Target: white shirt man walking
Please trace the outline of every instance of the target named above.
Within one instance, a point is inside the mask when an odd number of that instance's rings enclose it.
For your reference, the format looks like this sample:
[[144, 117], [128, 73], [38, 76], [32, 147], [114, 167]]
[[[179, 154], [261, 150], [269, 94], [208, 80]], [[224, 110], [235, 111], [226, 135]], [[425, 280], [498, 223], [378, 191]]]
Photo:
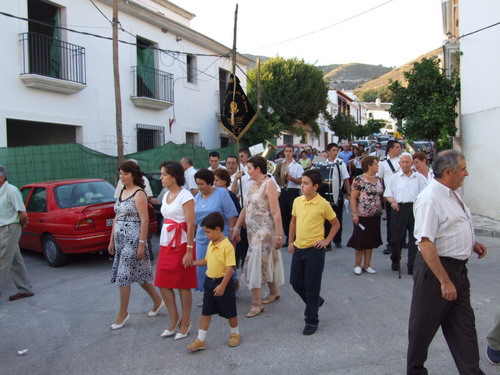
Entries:
[[28, 216], [19, 190], [14, 186], [8, 183], [8, 173], [6, 168], [0, 165], [0, 206], [2, 209], [0, 211], [0, 298], [2, 293], [5, 280], [8, 274], [10, 273], [19, 292], [9, 297], [10, 301], [33, 296], [32, 287], [28, 277], [26, 267], [19, 246], [19, 242], [23, 228], [28, 222]]

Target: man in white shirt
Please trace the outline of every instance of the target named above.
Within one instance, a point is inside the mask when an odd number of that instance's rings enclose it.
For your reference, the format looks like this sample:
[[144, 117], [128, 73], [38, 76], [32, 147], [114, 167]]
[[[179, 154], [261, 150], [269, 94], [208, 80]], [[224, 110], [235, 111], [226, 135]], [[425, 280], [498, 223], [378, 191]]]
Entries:
[[238, 153], [240, 164], [240, 169], [243, 170], [246, 174], [247, 170], [247, 163], [250, 156], [250, 153], [248, 149], [246, 148], [240, 148]]
[[412, 155], [406, 152], [401, 154], [399, 162], [400, 170], [394, 174], [388, 179], [388, 183], [384, 192], [384, 196], [390, 205], [392, 210], [391, 231], [391, 238], [392, 242], [390, 245], [392, 252], [391, 258], [393, 271], [398, 271], [400, 268], [401, 250], [408, 231], [409, 234], [407, 270], [409, 275], [413, 275], [414, 260], [417, 252], [416, 241], [413, 234], [414, 230], [414, 224], [413, 205], [419, 193], [424, 189], [427, 184], [427, 180], [420, 173], [412, 171]]
[[[386, 158], [382, 160], [379, 164], [378, 177], [382, 178], [386, 187], [387, 187], [388, 181], [391, 176], [399, 170], [399, 156], [401, 152], [401, 146], [398, 141], [392, 140], [387, 142], [387, 153]], [[391, 234], [391, 217], [392, 212], [390, 204], [386, 202], [385, 206], [386, 210], [386, 215], [387, 221], [386, 225], [387, 231], [387, 246], [383, 253], [386, 254], [391, 254], [392, 252], [390, 245], [392, 243]]]
[[415, 236], [419, 249], [415, 261], [413, 290], [409, 321], [409, 343], [407, 355], [407, 375], [428, 374], [427, 370], [424, 366], [431, 341], [440, 327], [454, 359], [459, 374], [477, 375], [484, 374], [479, 367], [479, 352], [474, 313], [470, 301], [470, 285], [465, 264], [474, 251], [481, 259], [487, 254], [486, 246], [475, 241], [470, 209], [463, 203], [456, 191], [462, 184], [468, 173], [464, 156], [456, 150], [447, 150], [439, 153], [433, 165], [435, 177], [418, 196], [414, 205], [415, 223]]
[[220, 155], [217, 151], [213, 151], [209, 153], [209, 160], [210, 166], [207, 168], [213, 172], [220, 168], [225, 169], [227, 169], [225, 167], [219, 164]]
[[[332, 176], [332, 180], [327, 182], [333, 185], [329, 188], [324, 183], [320, 188], [319, 193], [329, 202], [337, 216], [340, 224], [340, 227], [333, 240], [333, 241], [337, 249], [342, 247], [342, 225], [344, 202], [344, 196], [350, 199], [351, 188], [349, 179], [350, 177], [346, 165], [342, 159], [338, 157], [339, 151], [339, 146], [335, 143], [331, 143], [327, 145], [328, 161], [329, 167], [333, 169], [330, 175]], [[325, 220], [325, 236], [329, 233], [331, 226], [329, 222]], [[333, 192], [338, 186], [338, 196], [332, 196]], [[324, 249], [327, 250], [331, 250], [331, 244]], [[334, 183], [335, 189], [332, 188]], [[313, 169], [317, 169], [315, 166]]]
[[284, 233], [288, 240], [289, 229], [291, 218], [292, 207], [294, 199], [300, 195], [301, 179], [304, 171], [301, 165], [294, 160], [294, 148], [292, 144], [287, 144], [284, 149], [285, 159], [281, 164], [278, 179], [278, 183], [282, 183], [281, 192], [279, 199], [280, 208]]
[[196, 182], [194, 176], [196, 172], [196, 170], [193, 166], [193, 160], [189, 157], [184, 157], [179, 161], [182, 166], [184, 170], [185, 183], [183, 187], [191, 192], [194, 197], [198, 192], [198, 190]]
[[22, 229], [28, 222], [28, 215], [20, 192], [18, 188], [8, 183], [8, 173], [6, 168], [0, 165], [0, 269], [0, 299], [2, 292], [5, 280], [10, 273], [18, 292], [8, 298], [10, 301], [33, 296], [32, 286], [28, 276], [24, 260], [20, 251], [19, 242], [22, 233]]

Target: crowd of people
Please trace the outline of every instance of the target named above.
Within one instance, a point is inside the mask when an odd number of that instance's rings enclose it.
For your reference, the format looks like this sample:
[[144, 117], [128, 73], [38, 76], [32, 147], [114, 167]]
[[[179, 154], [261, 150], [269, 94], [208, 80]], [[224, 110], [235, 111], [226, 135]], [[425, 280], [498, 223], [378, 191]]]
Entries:
[[[204, 292], [197, 338], [186, 348], [194, 351], [204, 349], [211, 316], [217, 314], [227, 319], [230, 327], [228, 346], [235, 347], [241, 343], [235, 299], [241, 283], [252, 293], [247, 318], [254, 318], [261, 314], [265, 306], [280, 299], [280, 288], [286, 281], [280, 248], [285, 247], [292, 255], [289, 283], [305, 305], [303, 335], [313, 335], [319, 327], [319, 308], [325, 303], [321, 295], [321, 281], [326, 251], [342, 247], [342, 215], [344, 203], [352, 210], [353, 231], [346, 245], [354, 250], [354, 275], [377, 274], [371, 264], [373, 249], [382, 245], [381, 225], [384, 208], [387, 222], [387, 249], [383, 252], [390, 254], [390, 269], [401, 272], [401, 249], [408, 247], [407, 270], [415, 279], [409, 324], [408, 374], [426, 374], [425, 363], [428, 348], [437, 330], [441, 325], [460, 374], [481, 374], [466, 268], [467, 260], [474, 251], [480, 259], [487, 254], [486, 248], [474, 239], [470, 211], [457, 193], [467, 174], [465, 157], [457, 151], [447, 150], [439, 153], [431, 170], [425, 153], [401, 153], [401, 144], [396, 140], [388, 141], [386, 157], [379, 159], [376, 149], [373, 155], [365, 155], [364, 151], [332, 143], [327, 146], [325, 161], [314, 164], [305, 152], [295, 161], [293, 145], [285, 145], [283, 158], [272, 174], [263, 156], [251, 156], [246, 148], [226, 158], [225, 167], [220, 166], [218, 153], [210, 152], [209, 167], [195, 171], [191, 158], [185, 156], [179, 161], [165, 161], [160, 165], [163, 189], [158, 197], [153, 197], [137, 162], [130, 160], [119, 165], [120, 183], [117, 188], [116, 213], [108, 250], [114, 256], [111, 281], [119, 287], [120, 305], [111, 330], [122, 329], [130, 318], [128, 311], [131, 285], [136, 281], [152, 299], [152, 309], [147, 315], [154, 318], [165, 306], [170, 319], [160, 337], [186, 338], [191, 330], [192, 289]], [[11, 300], [33, 296], [32, 289], [16, 243], [20, 229], [28, 219], [17, 188], [8, 185], [6, 169], [0, 166], [0, 202], [10, 210], [0, 216], [1, 252], [0, 285], [10, 268], [19, 291]], [[148, 238], [148, 202], [161, 205], [163, 220], [156, 269], [153, 273]], [[497, 364], [500, 353], [497, 327], [488, 332], [488, 359]], [[179, 293], [180, 311], [177, 306], [175, 289]], [[264, 298], [266, 283], [269, 291]]]

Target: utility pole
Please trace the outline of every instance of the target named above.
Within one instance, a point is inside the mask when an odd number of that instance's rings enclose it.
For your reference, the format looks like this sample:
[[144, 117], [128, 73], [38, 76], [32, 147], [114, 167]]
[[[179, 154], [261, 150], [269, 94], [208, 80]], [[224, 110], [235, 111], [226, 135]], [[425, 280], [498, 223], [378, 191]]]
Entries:
[[262, 105], [261, 86], [261, 63], [260, 58], [257, 58], [257, 113], [260, 114]]
[[118, 27], [119, 23], [118, 18], [118, 0], [113, 0], [113, 18], [112, 31], [113, 59], [114, 85], [115, 97], [116, 128], [118, 164], [121, 164], [124, 160], [123, 140], [122, 117], [121, 92], [120, 87], [119, 61], [118, 48]]

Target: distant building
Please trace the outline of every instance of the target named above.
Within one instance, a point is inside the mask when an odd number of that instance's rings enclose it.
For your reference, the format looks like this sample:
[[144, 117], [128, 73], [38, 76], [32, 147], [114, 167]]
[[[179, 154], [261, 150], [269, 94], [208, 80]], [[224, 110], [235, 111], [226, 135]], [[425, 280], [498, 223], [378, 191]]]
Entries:
[[[0, 10], [17, 18], [0, 15], [0, 47], [3, 52], [1, 72], [2, 90], [0, 105], [0, 147], [50, 144], [55, 143], [80, 143], [98, 151], [116, 155], [115, 96], [114, 87], [111, 20], [113, 0], [55, 0], [51, 1], [19, 0], [0, 2]], [[190, 28], [193, 14], [166, 0], [128, 0], [119, 2], [120, 39], [119, 52], [121, 96], [125, 153], [130, 153], [160, 146], [169, 141], [177, 143], [195, 143], [210, 149], [228, 145], [228, 137], [219, 125], [220, 99], [226, 88], [231, 68], [228, 47]], [[238, 53], [237, 64], [244, 73], [252, 60]], [[236, 70], [245, 91], [247, 79], [241, 71]]]
[[500, 28], [497, 24], [500, 11], [500, 2], [496, 0], [442, 0], [443, 20], [443, 32], [445, 39], [443, 43], [444, 65], [448, 72], [455, 67], [459, 57], [461, 85], [461, 101], [458, 107], [457, 134], [454, 140], [454, 147], [461, 150], [466, 156], [469, 175], [465, 180], [463, 190], [464, 198], [474, 213], [500, 220], [500, 208], [497, 189], [500, 185], [500, 176], [496, 171], [495, 159], [498, 154], [498, 141], [500, 137], [500, 95], [498, 88], [500, 81], [500, 51], [497, 47], [500, 36]]
[[382, 120], [386, 122], [385, 128], [381, 129], [381, 132], [386, 134], [391, 133], [398, 131], [397, 125], [397, 121], [392, 117], [388, 111], [391, 107], [393, 103], [382, 103], [378, 98], [374, 103], [372, 102], [370, 103], [366, 102], [362, 104], [366, 107], [366, 109], [368, 120], [372, 119], [375, 120]]

